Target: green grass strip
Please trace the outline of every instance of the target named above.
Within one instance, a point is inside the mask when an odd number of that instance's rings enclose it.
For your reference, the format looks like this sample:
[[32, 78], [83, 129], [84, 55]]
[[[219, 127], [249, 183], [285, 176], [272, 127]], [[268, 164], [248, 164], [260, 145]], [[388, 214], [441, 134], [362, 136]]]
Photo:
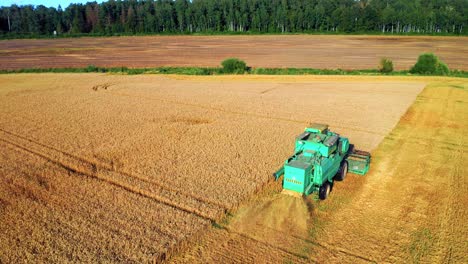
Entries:
[[[222, 75], [228, 73], [224, 73], [222, 68], [218, 67], [165, 67], [143, 68], [113, 67], [100, 67], [91, 65], [86, 67], [68, 68], [29, 68], [10, 70], [0, 70], [0, 74], [31, 73], [109, 73], [133, 75], [142, 74], [169, 74], [192, 75]], [[354, 75], [377, 76], [435, 76], [433, 75], [428, 75], [412, 74], [405, 70], [388, 73], [382, 73], [376, 69], [349, 70], [337, 69], [324, 69], [302, 68], [250, 68], [243, 74], [266, 75]], [[457, 70], [453, 70], [446, 76], [455, 77], [468, 78], [468, 71]]]

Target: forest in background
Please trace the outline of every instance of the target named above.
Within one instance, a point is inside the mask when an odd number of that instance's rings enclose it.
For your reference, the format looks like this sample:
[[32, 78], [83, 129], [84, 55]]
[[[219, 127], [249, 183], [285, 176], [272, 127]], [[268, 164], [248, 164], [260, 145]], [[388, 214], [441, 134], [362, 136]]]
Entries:
[[90, 2], [83, 4], [71, 4], [64, 8], [26, 5], [22, 6], [15, 5], [0, 8], [0, 37], [54, 36], [54, 30], [59, 36], [90, 35], [175, 34], [214, 33], [237, 34], [258, 33], [329, 33], [333, 34], [352, 33], [401, 34], [420, 34], [467, 35], [468, 13], [468, 0], [296, 0], [141, 0], [110, 0], [102, 3]]

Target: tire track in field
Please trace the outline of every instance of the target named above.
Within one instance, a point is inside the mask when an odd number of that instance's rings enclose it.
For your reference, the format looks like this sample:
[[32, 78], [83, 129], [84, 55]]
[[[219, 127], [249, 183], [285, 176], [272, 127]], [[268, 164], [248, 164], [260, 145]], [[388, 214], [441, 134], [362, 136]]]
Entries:
[[239, 232], [230, 227], [224, 226], [222, 229], [226, 231], [229, 235], [238, 237], [242, 239], [248, 240], [256, 244], [259, 244], [273, 251], [279, 251], [286, 255], [293, 256], [297, 258], [298, 259], [302, 260], [302, 263], [307, 263], [308, 258], [309, 257], [304, 255], [293, 252], [285, 248], [263, 241], [254, 237], [254, 236], [241, 232]]
[[460, 144], [446, 140], [440, 140], [432, 138], [414, 137], [415, 138], [402, 137], [398, 135], [392, 134], [388, 136], [387, 135], [386, 139], [391, 140], [405, 140], [405, 143], [415, 144], [420, 145], [427, 146], [431, 146], [436, 145], [439, 149], [443, 149], [451, 151], [460, 152], [468, 152], [468, 145]]
[[288, 250], [279, 246], [276, 246], [264, 241], [255, 238], [247, 234], [235, 231], [233, 229], [227, 228], [225, 229], [231, 234], [242, 237], [244, 239], [251, 240], [255, 243], [264, 245], [268, 248], [272, 248], [274, 250], [278, 250], [288, 255], [290, 255], [303, 260], [307, 263], [308, 256], [302, 255]]
[[[262, 114], [250, 112], [236, 111], [226, 109], [219, 107], [215, 107], [203, 104], [191, 103], [174, 100], [165, 99], [153, 97], [142, 97], [120, 92], [113, 92], [109, 94], [134, 98], [138, 98], [138, 100], [149, 100], [178, 105], [193, 107], [230, 114], [253, 117], [258, 118], [287, 122], [303, 124], [309, 124], [311, 120], [304, 120], [294, 119], [282, 117], [270, 116]], [[388, 134], [386, 133], [346, 126], [335, 124], [328, 122], [330, 127], [336, 128], [345, 129], [352, 131], [360, 132], [374, 135], [385, 136]]]
[[[49, 191], [36, 189], [33, 194], [40, 194], [39, 196], [27, 197], [28, 194], [19, 194], [40, 203], [42, 208], [47, 208], [53, 211], [59, 209], [61, 212], [56, 219], [61, 223], [61, 227], [76, 241], [93, 239], [98, 239], [95, 234], [101, 233], [118, 234], [118, 236], [128, 238], [132, 237], [137, 240], [139, 239], [132, 235], [133, 228], [121, 228], [120, 224], [127, 221], [124, 219], [131, 219], [130, 215], [121, 214], [113, 215], [100, 214], [97, 221], [89, 221], [90, 214], [84, 213], [82, 205], [68, 207], [62, 203], [63, 192], [57, 196], [49, 194]], [[151, 225], [151, 232], [158, 234], [163, 238], [169, 239], [164, 244], [166, 248], [160, 250], [156, 255], [150, 256], [154, 263], [159, 263], [163, 261], [165, 255], [173, 254], [181, 250], [200, 236], [201, 231], [210, 226], [210, 222], [206, 219], [200, 218], [196, 215], [190, 212], [190, 220], [203, 219], [196, 229], [191, 229], [196, 232], [190, 234], [194, 237], [188, 237], [180, 233], [177, 235], [161, 228], [160, 225]], [[54, 168], [54, 171], [63, 174], [67, 174], [72, 177], [76, 177], [69, 169], [41, 156], [8, 143], [0, 138], [0, 148], [6, 149], [7, 159], [3, 160], [15, 164], [19, 161], [24, 161], [27, 168], [33, 166], [37, 166], [37, 159], [30, 160], [34, 158], [44, 159], [45, 164], [49, 163], [48, 168]], [[30, 171], [22, 169], [24, 164], [19, 163], [15, 166], [4, 167], [7, 171], [7, 181], [0, 176], [0, 185], [5, 184], [4, 189], [12, 193], [22, 190], [30, 190], [32, 186], [30, 186], [31, 182], [26, 178], [20, 177], [12, 180], [11, 176], [18, 175], [29, 175]], [[86, 208], [93, 211], [103, 208], [95, 203], [88, 203], [92, 200], [87, 200], [87, 204]], [[161, 209], [167, 206], [159, 201], [145, 197], [141, 198], [148, 199], [149, 204], [164, 206]], [[40, 226], [47, 229], [46, 233], [53, 234], [58, 230], [53, 226], [45, 225]], [[72, 218], [85, 225], [80, 227], [70, 222]], [[142, 196], [134, 193], [126, 193], [124, 190], [123, 195], [131, 195]], [[0, 213], [1, 215], [3, 201], [0, 196]], [[8, 159], [10, 153], [17, 153], [10, 159]], [[75, 203], [80, 201], [79, 196], [73, 196], [76, 198]], [[181, 212], [172, 207], [166, 207], [174, 211]], [[83, 233], [83, 230], [86, 230], [92, 234]], [[4, 200], [6, 205], [10, 205], [8, 201]], [[114, 189], [114, 185], [107, 185]], [[78, 175], [80, 176], [91, 177], [87, 175]], [[57, 188], [53, 191], [57, 194]], [[65, 206], [65, 210], [61, 210], [62, 207]], [[65, 190], [61, 188], [61, 193]], [[184, 216], [187, 212], [182, 212]]]
[[354, 258], [371, 263], [377, 263], [377, 261], [371, 258], [366, 257], [361, 255], [361, 254], [353, 252], [349, 250], [347, 250], [341, 247], [333, 246], [332, 245], [318, 242], [315, 242], [314, 244], [324, 249], [329, 253], [331, 254], [335, 254], [335, 252], [338, 252], [342, 254], [347, 256], [348, 259], [350, 257]]
[[183, 207], [169, 200], [159, 196], [151, 194], [135, 188], [131, 186], [125, 185], [102, 176], [98, 176], [96, 172], [90, 173], [67, 164], [56, 160], [47, 156], [47, 154], [40, 153], [23, 146], [17, 144], [8, 140], [2, 139], [0, 138], [1, 141], [29, 153], [40, 157], [54, 164], [59, 166], [67, 171], [99, 180], [115, 186], [130, 192], [158, 202], [179, 210], [183, 211], [187, 213], [196, 215], [201, 218], [211, 221], [217, 220], [211, 216], [192, 208]]
[[202, 203], [205, 203], [213, 206], [217, 206], [224, 210], [230, 209], [225, 205], [219, 202], [210, 200], [203, 197], [192, 194], [183, 193], [183, 192], [177, 189], [169, 187], [163, 184], [158, 181], [148, 179], [146, 175], [117, 171], [112, 163], [100, 161], [91, 161], [87, 159], [77, 156], [47, 145], [41, 143], [28, 138], [5, 130], [0, 128], [0, 132], [5, 133], [15, 138], [19, 138], [20, 139], [53, 151], [81, 162], [87, 164], [95, 165], [97, 170], [98, 168], [118, 173], [128, 177], [137, 179], [149, 184], [153, 184], [160, 188], [178, 195], [182, 195], [187, 197], [192, 198]]
[[[36, 144], [31, 141], [25, 144], [25, 142], [17, 142], [22, 138], [10, 139], [3, 137], [0, 140], [19, 149], [47, 160], [61, 167], [70, 172], [82, 175], [99, 180], [131, 192], [156, 201], [171, 207], [213, 222], [220, 218], [225, 212], [225, 210], [200, 202], [196, 200], [184, 199], [178, 203], [173, 201], [180, 198], [180, 193], [166, 193], [164, 196], [160, 195], [165, 190], [159, 190], [159, 195], [154, 192], [154, 186], [148, 185], [143, 182], [137, 182], [135, 178], [128, 179], [128, 175], [121, 174], [117, 172], [109, 170], [98, 165], [67, 154], [56, 151], [50, 148]], [[8, 135], [5, 131], [0, 129], [4, 135]], [[184, 204], [190, 204], [193, 206], [187, 206]], [[50, 153], [51, 150], [57, 153]]]
[[[359, 253], [354, 253], [341, 248], [335, 247], [331, 245], [322, 243], [318, 241], [314, 241], [307, 237], [304, 237], [290, 233], [287, 233], [283, 231], [259, 224], [257, 223], [256, 225], [263, 229], [269, 229], [275, 232], [280, 233], [284, 235], [284, 237], [288, 237], [296, 240], [299, 242], [304, 242], [311, 245], [319, 246], [331, 252], [335, 251], [339, 251], [348, 255], [364, 260], [371, 262], [376, 262], [373, 260], [365, 257], [358, 254]], [[231, 230], [230, 232], [235, 232]]]
[[94, 165], [99, 168], [115, 172], [121, 174], [130, 178], [134, 178], [140, 180], [149, 184], [153, 184], [160, 188], [170, 192], [173, 192], [178, 195], [182, 195], [187, 197], [192, 198], [202, 203], [211, 204], [209, 205], [217, 206], [224, 210], [230, 209], [225, 205], [219, 202], [210, 200], [203, 197], [191, 194], [184, 193], [177, 189], [169, 187], [157, 181], [149, 179], [146, 176], [138, 174], [119, 171], [115, 170], [114, 164], [106, 162], [100, 161], [91, 161], [87, 159], [71, 154], [48, 145], [46, 145], [28, 138], [5, 130], [0, 128], [0, 132], [2, 132], [11, 136], [31, 143], [53, 151], [81, 162], [84, 163]]

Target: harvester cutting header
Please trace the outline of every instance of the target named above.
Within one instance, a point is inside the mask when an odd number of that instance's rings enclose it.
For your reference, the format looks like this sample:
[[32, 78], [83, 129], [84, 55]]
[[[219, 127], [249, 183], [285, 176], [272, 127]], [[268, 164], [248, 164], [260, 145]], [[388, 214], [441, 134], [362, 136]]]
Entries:
[[362, 176], [368, 172], [371, 158], [370, 153], [363, 151], [355, 150], [353, 145], [350, 145], [348, 138], [342, 137], [339, 134], [329, 131], [328, 125], [314, 123], [309, 125], [302, 134], [296, 137], [295, 144], [295, 153], [285, 161], [284, 165], [276, 172], [273, 175], [277, 181], [284, 173], [283, 186], [283, 190], [296, 193], [306, 196], [317, 191], [320, 199], [324, 200], [328, 197], [334, 180], [343, 181], [348, 171]]

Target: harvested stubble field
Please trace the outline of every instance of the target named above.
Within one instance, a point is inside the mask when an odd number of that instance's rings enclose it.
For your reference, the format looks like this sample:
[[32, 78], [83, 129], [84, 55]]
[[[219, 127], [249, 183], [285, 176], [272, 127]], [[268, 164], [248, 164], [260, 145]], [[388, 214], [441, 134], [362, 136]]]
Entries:
[[[424, 86], [424, 78], [413, 81], [380, 77], [368, 78], [355, 77], [279, 76], [223, 76], [215, 77], [159, 76], [132, 76], [93, 74], [14, 74], [0, 76], [0, 237], [0, 262], [13, 263], [20, 261], [134, 261], [143, 262], [165, 258], [206, 232], [218, 220], [271, 181], [271, 172], [279, 166], [292, 150], [293, 139], [311, 120], [329, 123], [334, 130], [347, 136], [362, 149], [371, 150], [388, 134]], [[284, 204], [299, 212], [303, 206], [285, 199]], [[301, 221], [297, 230], [304, 231], [305, 223]]]
[[89, 65], [112, 67], [202, 66], [216, 67], [226, 57], [238, 57], [246, 61], [251, 67], [286, 67], [328, 69], [376, 69], [382, 56], [393, 59], [396, 70], [408, 69], [415, 63], [419, 54], [423, 52], [434, 52], [453, 69], [468, 70], [468, 63], [466, 59], [468, 37], [390, 36], [333, 36], [311, 35], [266, 35], [264, 36], [160, 36], [92, 38], [0, 40], [0, 69], [17, 69], [35, 67], [43, 68], [72, 67], [85, 67]]

